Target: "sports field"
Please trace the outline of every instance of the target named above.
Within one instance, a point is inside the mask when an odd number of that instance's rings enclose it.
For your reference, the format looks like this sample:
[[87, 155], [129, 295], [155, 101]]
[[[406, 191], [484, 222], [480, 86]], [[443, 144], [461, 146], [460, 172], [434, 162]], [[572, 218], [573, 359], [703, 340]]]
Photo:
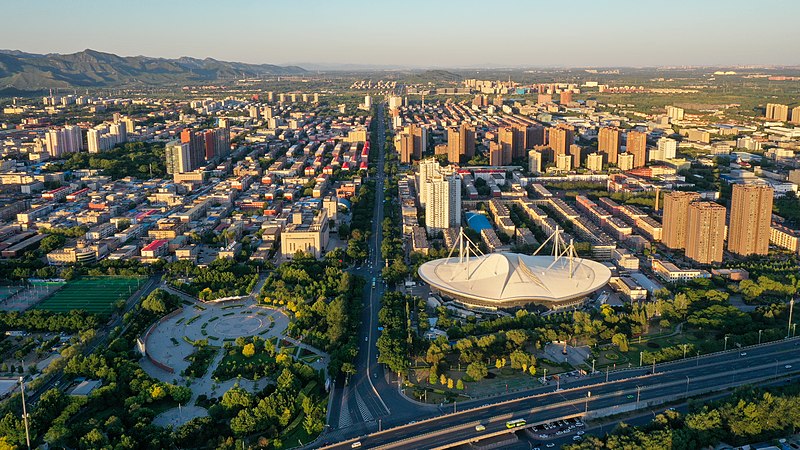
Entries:
[[84, 277], [79, 279], [67, 282], [65, 286], [57, 291], [37, 305], [36, 308], [55, 312], [67, 312], [74, 309], [78, 309], [97, 314], [110, 314], [118, 300], [125, 300], [137, 290], [139, 286], [145, 283], [146, 278], [126, 277]]

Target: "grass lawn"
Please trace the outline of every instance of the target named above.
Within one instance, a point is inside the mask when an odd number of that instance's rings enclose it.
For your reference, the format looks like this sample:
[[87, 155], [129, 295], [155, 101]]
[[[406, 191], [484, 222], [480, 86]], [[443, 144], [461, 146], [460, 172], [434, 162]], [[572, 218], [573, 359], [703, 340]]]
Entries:
[[257, 350], [256, 354], [248, 358], [241, 354], [241, 347], [234, 347], [229, 350], [217, 367], [214, 372], [214, 377], [223, 380], [227, 380], [241, 376], [245, 378], [253, 380], [270, 375], [274, 372], [275, 362], [275, 358], [268, 355], [264, 350]]
[[76, 309], [84, 310], [90, 313], [107, 315], [112, 312], [116, 303], [121, 300], [127, 300], [146, 279], [134, 277], [110, 277], [84, 277], [67, 282], [65, 286], [54, 293], [37, 305], [36, 309], [58, 312], [66, 312]]
[[187, 360], [191, 362], [185, 371], [187, 375], [197, 378], [203, 377], [208, 369], [208, 367], [213, 361], [220, 347], [212, 346], [204, 346], [196, 349], [193, 353], [186, 357]]

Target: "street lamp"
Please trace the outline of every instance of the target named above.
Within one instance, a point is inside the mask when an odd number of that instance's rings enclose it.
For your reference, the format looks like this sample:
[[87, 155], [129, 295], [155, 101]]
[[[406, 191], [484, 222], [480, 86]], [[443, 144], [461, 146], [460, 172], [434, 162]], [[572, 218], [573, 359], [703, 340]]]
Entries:
[[686, 377], [687, 381], [686, 386], [686, 395], [688, 398], [689, 386], [690, 379], [688, 375]]
[[759, 330], [758, 341], [759, 346], [761, 343], [761, 338], [763, 330]]
[[643, 351], [640, 351], [640, 368], [643, 364]]
[[592, 370], [591, 374], [595, 374], [595, 359], [593, 359], [592, 362]]
[[638, 409], [640, 398], [641, 385], [636, 387], [637, 391], [636, 408], [637, 409]]
[[683, 355], [683, 359], [687, 358], [686, 357], [687, 350], [688, 348], [688, 344], [683, 344], [684, 353]]
[[585, 413], [588, 413], [588, 403], [589, 399], [591, 396], [591, 392], [589, 391], [587, 391], [587, 395], [585, 403]]
[[728, 350], [727, 349], [727, 342], [730, 336], [726, 335], [724, 337], [724, 351]]
[[26, 408], [25, 394], [24, 383], [24, 378], [20, 375], [19, 380], [21, 390], [21, 394], [23, 410], [23, 416], [25, 428], [26, 440], [28, 450], [32, 449], [31, 448], [29, 429], [28, 420], [28, 416]]
[[787, 334], [787, 338], [790, 337], [790, 334], [792, 326], [792, 318], [793, 312], [794, 298], [790, 299], [790, 307], [788, 325]]

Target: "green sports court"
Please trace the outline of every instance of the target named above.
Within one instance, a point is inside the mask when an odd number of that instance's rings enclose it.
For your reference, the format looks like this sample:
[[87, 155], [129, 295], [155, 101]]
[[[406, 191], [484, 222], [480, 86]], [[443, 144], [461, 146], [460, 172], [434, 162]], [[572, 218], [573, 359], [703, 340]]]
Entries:
[[79, 279], [66, 282], [64, 286], [38, 304], [35, 309], [45, 310], [55, 312], [66, 312], [76, 309], [84, 310], [90, 313], [107, 315], [113, 311], [116, 302], [128, 299], [142, 285], [146, 282], [146, 278], [134, 277], [83, 277]]

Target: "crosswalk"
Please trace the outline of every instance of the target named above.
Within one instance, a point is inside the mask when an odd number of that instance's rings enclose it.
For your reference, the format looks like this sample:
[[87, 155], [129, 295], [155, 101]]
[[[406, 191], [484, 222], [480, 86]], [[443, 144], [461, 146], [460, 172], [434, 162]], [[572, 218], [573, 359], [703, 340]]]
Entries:
[[362, 417], [365, 422], [373, 421], [374, 419], [367, 406], [360, 394], [356, 390], [356, 401], [358, 409]]

